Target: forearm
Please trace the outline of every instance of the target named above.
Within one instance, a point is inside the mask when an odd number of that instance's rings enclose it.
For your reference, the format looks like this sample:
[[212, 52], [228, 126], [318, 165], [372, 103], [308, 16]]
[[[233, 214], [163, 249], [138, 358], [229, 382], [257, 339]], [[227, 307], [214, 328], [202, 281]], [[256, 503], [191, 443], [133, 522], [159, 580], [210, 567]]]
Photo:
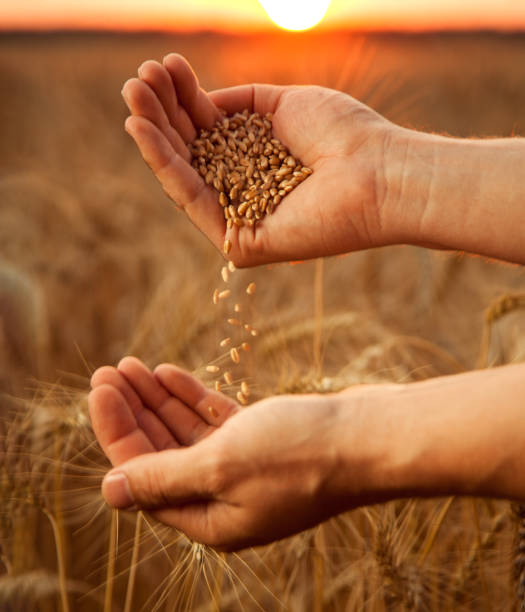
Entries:
[[438, 248], [462, 250], [525, 264], [525, 246], [520, 229], [525, 223], [525, 139], [519, 138], [477, 140], [451, 138], [417, 132], [400, 128], [387, 143], [384, 172], [383, 209], [393, 233], [394, 241], [431, 246]]
[[[484, 371], [480, 371], [405, 385], [365, 388], [359, 407], [353, 414], [348, 413], [346, 426], [340, 425], [340, 474], [347, 476], [346, 485], [339, 483], [350, 507], [355, 494], [372, 503], [400, 497], [418, 496], [463, 495], [486, 496], [525, 500], [525, 365], [521, 364]], [[366, 460], [359, 461], [363, 468], [360, 480], [355, 476], [356, 455]]]

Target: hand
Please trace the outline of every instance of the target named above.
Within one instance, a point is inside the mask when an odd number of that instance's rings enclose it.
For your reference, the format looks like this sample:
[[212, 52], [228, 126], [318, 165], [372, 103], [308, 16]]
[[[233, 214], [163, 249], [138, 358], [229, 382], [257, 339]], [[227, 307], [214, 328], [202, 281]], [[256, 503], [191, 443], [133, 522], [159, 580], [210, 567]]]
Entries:
[[192, 539], [226, 550], [269, 542], [312, 526], [343, 509], [341, 492], [335, 486], [334, 473], [341, 474], [336, 468], [335, 436], [338, 429], [335, 396], [283, 396], [261, 401], [241, 412], [233, 400], [206, 388], [188, 373], [171, 365], [159, 365], [152, 374], [138, 359], [127, 357], [116, 368], [104, 367], [93, 373], [89, 405], [94, 431], [105, 453], [116, 468], [107, 475], [103, 484], [103, 494], [111, 505], [125, 508], [133, 504], [138, 508], [152, 510], [157, 519], [184, 532]]
[[438, 378], [407, 385], [376, 385], [355, 387], [336, 395], [277, 396], [240, 411], [233, 400], [205, 388], [190, 374], [170, 365], [160, 365], [153, 374], [137, 359], [125, 358], [116, 369], [104, 366], [93, 374], [89, 405], [96, 438], [115, 467], [103, 481], [103, 494], [113, 507], [149, 509], [160, 520], [185, 532], [190, 538], [226, 551], [268, 542], [298, 532], [344, 510], [401, 497], [457, 495], [500, 497], [524, 502], [525, 494], [522, 463], [525, 435], [522, 410], [524, 387], [523, 364]]
[[186, 211], [192, 221], [222, 251], [226, 227], [217, 194], [190, 165], [191, 157], [186, 145], [196, 138], [199, 128], [209, 128], [221, 115], [219, 108], [230, 114], [247, 108], [260, 113], [273, 112], [274, 133], [303, 164], [312, 168], [314, 173], [288, 195], [272, 215], [264, 219], [256, 228], [234, 228], [230, 257], [237, 266], [248, 266], [277, 261], [312, 258], [388, 244], [394, 240], [387, 223], [383, 223], [382, 195], [385, 190], [382, 181], [385, 147], [391, 135], [398, 128], [364, 105], [345, 94], [321, 87], [246, 85], [207, 93], [200, 88], [196, 77], [186, 60], [179, 55], [171, 54], [164, 58], [163, 65], [149, 60], [139, 67], [139, 78], [127, 80], [123, 88], [123, 95], [132, 113], [125, 126], [167, 194]]

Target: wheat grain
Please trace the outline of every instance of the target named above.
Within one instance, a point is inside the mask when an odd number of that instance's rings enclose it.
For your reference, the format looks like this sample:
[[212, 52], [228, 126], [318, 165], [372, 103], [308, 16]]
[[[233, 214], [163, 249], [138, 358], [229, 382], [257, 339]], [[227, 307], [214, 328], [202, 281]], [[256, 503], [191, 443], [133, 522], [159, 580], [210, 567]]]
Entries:
[[[312, 173], [311, 169], [302, 165], [272, 133], [273, 116], [268, 112], [264, 117], [257, 113], [250, 113], [246, 110], [229, 117], [225, 117], [217, 121], [211, 130], [201, 130], [197, 138], [187, 146], [192, 156], [192, 165], [204, 179], [206, 184], [212, 186], [219, 193], [218, 199], [228, 226], [253, 227], [267, 215], [272, 214], [283, 198], [295, 188]], [[225, 242], [224, 249], [226, 254], [230, 251]], [[271, 205], [267, 204], [271, 196]]]
[[243, 349], [246, 353], [247, 352], [251, 350], [251, 348], [248, 342], [243, 342], [241, 345], [242, 351]]
[[231, 372], [227, 371], [226, 371], [223, 376], [225, 381], [228, 385], [232, 385], [233, 383], [233, 378]]
[[229, 271], [227, 266], [223, 266], [221, 270], [221, 275], [224, 282], [227, 283], [229, 280]]
[[217, 418], [219, 417], [219, 413], [218, 412], [212, 405], [208, 406], [208, 411], [212, 417]]
[[244, 396], [249, 397], [250, 395], [250, 389], [248, 384], [244, 381], [242, 381], [241, 384], [241, 392], [242, 392]]
[[220, 369], [218, 366], [214, 365], [210, 365], [206, 366], [206, 371], [212, 373], [217, 373]]
[[256, 285], [255, 282], [250, 282], [246, 289], [246, 293], [249, 295], [253, 295], [254, 294], [256, 289]]
[[215, 390], [218, 392], [222, 391], [221, 390], [221, 385], [220, 381], [215, 381]]
[[227, 298], [231, 293], [232, 292], [228, 289], [225, 289], [227, 290], [220, 291], [218, 295], [218, 299], [221, 300]]
[[241, 392], [243, 391], [238, 391], [236, 395], [237, 399], [242, 405], [246, 405], [247, 404], [247, 400], [246, 396]]
[[231, 341], [231, 338], [229, 337], [227, 337], [220, 341], [220, 347], [224, 348], [225, 347], [229, 345]]
[[235, 364], [238, 364], [240, 361], [240, 357], [237, 347], [236, 349], [235, 347], [230, 350], [230, 356], [232, 360]]

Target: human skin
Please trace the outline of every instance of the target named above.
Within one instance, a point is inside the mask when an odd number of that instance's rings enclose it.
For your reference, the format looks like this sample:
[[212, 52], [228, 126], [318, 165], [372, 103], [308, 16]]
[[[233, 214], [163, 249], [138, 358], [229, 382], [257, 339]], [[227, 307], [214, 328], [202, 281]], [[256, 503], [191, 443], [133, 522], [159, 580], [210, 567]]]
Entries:
[[[265, 399], [244, 410], [224, 395], [206, 389], [192, 375], [166, 363], [151, 371], [136, 358], [127, 357], [115, 368], [107, 366], [94, 372], [89, 403], [94, 432], [114, 468], [104, 479], [102, 491], [108, 503], [116, 507], [150, 509], [158, 519], [185, 532], [191, 538], [223, 550], [233, 550], [285, 537], [348, 509], [401, 497], [465, 494], [525, 500], [525, 480], [521, 464], [525, 446], [522, 400], [525, 392], [525, 365], [516, 365], [403, 385], [357, 386], [338, 394], [281, 396]], [[132, 113], [125, 126], [166, 191], [218, 248], [222, 248], [225, 227], [217, 196], [191, 167], [185, 143], [194, 138], [198, 127], [208, 127], [219, 115], [218, 106], [229, 113], [246, 108], [274, 112], [275, 134], [314, 171], [255, 232], [242, 227], [229, 255], [238, 266], [321, 256], [398, 242], [465, 250], [524, 264], [525, 246], [518, 230], [525, 221], [523, 174], [525, 150], [523, 139], [473, 141], [424, 134], [395, 126], [347, 95], [315, 87], [246, 86], [209, 93], [203, 92], [185, 59], [171, 54], [160, 64], [148, 61], [139, 68], [139, 78], [126, 82], [123, 92]]]
[[220, 115], [219, 107], [229, 114], [248, 108], [262, 114], [273, 112], [273, 131], [303, 163], [315, 171], [310, 177], [286, 196], [286, 203], [254, 228], [233, 228], [228, 234], [233, 246], [229, 256], [237, 266], [244, 266], [336, 254], [386, 243], [389, 237], [380, 233], [376, 199], [376, 173], [382, 162], [383, 141], [394, 126], [372, 110], [341, 92], [318, 87], [278, 87], [270, 85], [248, 85], [207, 93], [201, 89], [191, 68], [181, 56], [171, 54], [165, 58], [165, 66], [149, 60], [139, 68], [140, 78], [128, 80], [121, 91], [132, 113], [124, 124], [166, 192], [188, 215], [195, 225], [222, 251], [227, 226], [216, 193], [190, 165], [191, 157], [186, 144], [195, 138], [200, 128], [210, 128]]
[[94, 430], [103, 449], [115, 468], [104, 479], [102, 491], [110, 506], [149, 510], [159, 520], [182, 531], [194, 540], [228, 551], [274, 541], [312, 526], [333, 515], [364, 505], [410, 496], [471, 495], [525, 500], [525, 481], [522, 468], [525, 440], [522, 399], [525, 393], [525, 364], [401, 385], [357, 386], [338, 394], [278, 396], [262, 400], [244, 409], [222, 394], [207, 389], [189, 373], [169, 364], [159, 365], [153, 373], [135, 357], [125, 357], [116, 368], [105, 366], [93, 374], [89, 405]]
[[330, 89], [307, 86], [246, 85], [206, 93], [201, 87], [185, 58], [171, 53], [161, 64], [150, 60], [139, 66], [139, 78], [127, 80], [122, 91], [131, 113], [124, 125], [168, 195], [186, 212], [193, 223], [222, 251], [226, 226], [216, 191], [190, 166], [191, 158], [186, 144], [195, 138], [199, 128], [209, 128], [220, 115], [219, 107], [229, 114], [245, 109], [274, 113], [273, 132], [314, 173], [287, 196], [284, 204], [255, 228], [234, 228], [230, 257], [237, 266], [250, 266], [278, 261], [304, 259], [399, 243], [463, 250], [525, 264], [525, 250], [517, 228], [525, 223], [523, 176], [525, 153], [524, 138], [476, 140], [458, 139], [423, 133], [399, 127], [348, 95]]

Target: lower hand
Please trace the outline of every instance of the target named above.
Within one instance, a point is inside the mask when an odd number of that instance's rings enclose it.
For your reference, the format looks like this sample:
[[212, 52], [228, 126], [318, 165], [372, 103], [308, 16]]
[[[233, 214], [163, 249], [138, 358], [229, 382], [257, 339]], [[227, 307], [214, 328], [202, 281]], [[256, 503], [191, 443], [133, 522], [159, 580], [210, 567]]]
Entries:
[[[340, 432], [337, 395], [280, 396], [261, 401], [244, 410], [224, 395], [207, 389], [187, 372], [171, 365], [160, 365], [152, 372], [137, 359], [128, 357], [122, 360], [118, 368], [104, 367], [93, 374], [89, 405], [94, 431], [105, 453], [115, 467], [106, 477], [103, 484], [103, 494], [110, 505], [122, 508], [133, 506], [150, 511], [157, 519], [186, 533], [190, 538], [222, 550], [231, 550], [269, 542], [312, 526], [345, 508], [338, 482], [338, 460], [336, 439]], [[352, 505], [359, 503], [358, 495]]]

